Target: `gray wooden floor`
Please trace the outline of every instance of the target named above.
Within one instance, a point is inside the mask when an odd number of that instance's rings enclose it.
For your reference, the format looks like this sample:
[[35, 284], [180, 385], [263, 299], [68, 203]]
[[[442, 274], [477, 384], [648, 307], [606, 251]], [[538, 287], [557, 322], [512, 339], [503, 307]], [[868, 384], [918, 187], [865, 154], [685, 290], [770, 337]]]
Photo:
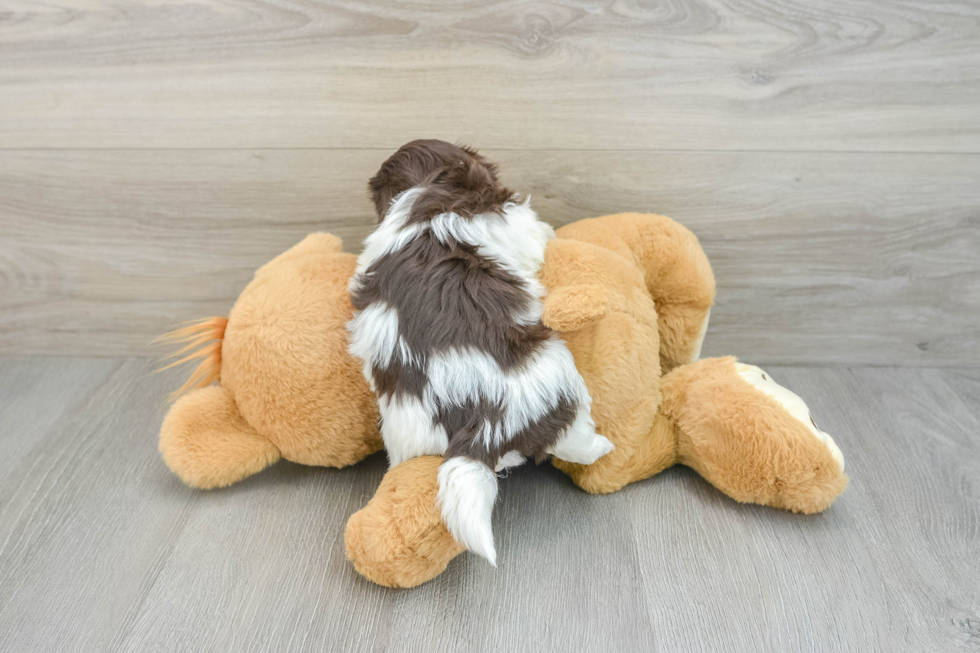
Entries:
[[442, 576], [416, 590], [386, 590], [359, 577], [343, 556], [344, 521], [371, 497], [386, 467], [380, 455], [346, 470], [315, 469], [284, 463], [227, 490], [205, 493], [187, 489], [162, 465], [154, 440], [174, 376], [148, 374], [152, 364], [140, 358], [0, 358], [0, 651], [310, 650], [473, 651], [481, 650], [980, 651], [980, 370], [810, 367], [769, 368], [777, 379], [807, 398], [821, 426], [834, 435], [846, 456], [852, 485], [827, 513], [808, 517], [733, 502], [681, 467], [606, 497], [587, 496], [549, 466], [517, 470], [506, 479], [494, 518], [500, 558], [496, 572], [474, 556], [457, 557]]

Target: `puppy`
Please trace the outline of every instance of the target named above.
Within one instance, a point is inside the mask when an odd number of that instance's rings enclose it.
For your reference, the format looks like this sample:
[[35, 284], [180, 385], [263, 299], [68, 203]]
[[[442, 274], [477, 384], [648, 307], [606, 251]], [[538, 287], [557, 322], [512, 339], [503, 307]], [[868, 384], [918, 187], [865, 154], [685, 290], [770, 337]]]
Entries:
[[457, 541], [496, 565], [490, 514], [497, 494], [496, 471], [523, 463], [525, 455], [540, 459], [551, 453], [570, 462], [591, 464], [614, 448], [608, 440], [595, 432], [587, 389], [564, 342], [541, 321], [544, 289], [537, 278], [547, 241], [555, 236], [551, 227], [539, 220], [531, 208], [497, 180], [496, 167], [473, 150], [433, 139], [409, 142], [389, 158], [368, 184], [379, 218], [379, 226], [366, 240], [349, 288], [356, 316], [349, 324], [351, 354], [362, 360], [364, 373], [378, 399], [383, 440], [392, 466], [419, 455], [445, 455], [438, 474], [438, 499], [443, 520]]

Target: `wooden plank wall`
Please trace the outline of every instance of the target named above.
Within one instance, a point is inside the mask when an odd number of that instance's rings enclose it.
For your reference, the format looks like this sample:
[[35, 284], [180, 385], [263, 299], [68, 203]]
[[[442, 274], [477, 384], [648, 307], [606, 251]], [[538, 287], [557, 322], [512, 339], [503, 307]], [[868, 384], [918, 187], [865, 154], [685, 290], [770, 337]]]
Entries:
[[313, 230], [341, 234], [352, 252], [373, 224], [364, 182], [393, 148], [415, 137], [468, 141], [501, 162], [507, 183], [532, 195], [540, 214], [555, 225], [606, 213], [635, 209], [672, 215], [698, 234], [715, 267], [720, 292], [704, 352], [782, 364], [973, 365], [980, 363], [980, 2], [897, 0], [724, 2], [712, 0], [441, 3], [179, 0], [0, 0], [0, 354], [147, 355], [146, 341], [179, 321], [226, 312], [256, 267]]

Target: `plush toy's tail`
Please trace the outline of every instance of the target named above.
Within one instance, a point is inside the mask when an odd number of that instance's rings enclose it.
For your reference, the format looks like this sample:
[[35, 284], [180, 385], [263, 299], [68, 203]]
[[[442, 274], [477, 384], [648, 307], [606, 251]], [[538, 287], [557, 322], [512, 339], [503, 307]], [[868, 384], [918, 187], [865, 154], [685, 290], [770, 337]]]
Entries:
[[205, 387], [220, 379], [222, 343], [228, 319], [224, 317], [211, 317], [190, 324], [161, 336], [152, 342], [156, 344], [185, 344], [182, 348], [164, 358], [167, 359], [187, 355], [157, 370], [162, 371], [195, 359], [203, 359], [184, 384], [169, 396], [170, 402], [174, 401], [184, 393], [195, 388]]
[[267, 467], [281, 458], [281, 452], [265, 437], [259, 434], [242, 416], [233, 396], [228, 389], [211, 383], [220, 380], [223, 340], [228, 319], [223, 317], [212, 317], [190, 324], [160, 337], [154, 342], [184, 346], [166, 358], [178, 358], [157, 372], [194, 360], [202, 359], [185, 383], [169, 397], [173, 403], [160, 429], [159, 449], [167, 465], [189, 486], [206, 489], [228, 486]]
[[497, 493], [497, 478], [493, 470], [486, 465], [466, 457], [448, 458], [439, 468], [438, 477], [439, 488], [437, 498], [443, 521], [455, 539], [469, 550], [485, 558], [495, 567], [496, 556], [491, 525], [491, 514]]

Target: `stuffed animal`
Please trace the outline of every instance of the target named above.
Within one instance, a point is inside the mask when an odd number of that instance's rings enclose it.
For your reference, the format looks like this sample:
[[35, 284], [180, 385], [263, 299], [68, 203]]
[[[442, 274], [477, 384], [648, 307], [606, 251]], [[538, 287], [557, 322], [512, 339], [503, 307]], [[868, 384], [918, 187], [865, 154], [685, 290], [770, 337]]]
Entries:
[[[548, 290], [542, 320], [564, 337], [590, 393], [596, 427], [614, 443], [616, 449], [589, 466], [553, 458], [552, 463], [587, 493], [609, 493], [677, 464], [688, 465], [732, 499], [805, 513], [825, 510], [847, 486], [843, 457], [831, 437], [817, 428], [804, 402], [757, 367], [741, 364], [731, 357], [698, 359], [716, 289], [710, 266], [695, 236], [676, 222], [658, 215], [620, 214], [566, 224], [548, 244], [540, 279]], [[284, 458], [301, 464], [340, 467], [353, 464], [382, 448], [376, 402], [355, 359], [348, 353], [346, 325], [353, 315], [346, 284], [354, 271], [356, 256], [342, 252], [341, 240], [328, 234], [314, 234], [258, 270], [227, 317], [202, 321], [168, 335], [165, 340], [184, 343], [185, 360], [203, 359], [163, 421], [158, 446], [168, 466], [189, 486], [208, 489], [230, 485]], [[389, 587], [412, 587], [437, 576], [462, 549], [442, 523], [436, 501], [440, 456], [422, 456], [400, 463], [388, 471], [373, 499], [348, 520], [345, 537], [347, 554], [358, 572], [375, 582]]]

